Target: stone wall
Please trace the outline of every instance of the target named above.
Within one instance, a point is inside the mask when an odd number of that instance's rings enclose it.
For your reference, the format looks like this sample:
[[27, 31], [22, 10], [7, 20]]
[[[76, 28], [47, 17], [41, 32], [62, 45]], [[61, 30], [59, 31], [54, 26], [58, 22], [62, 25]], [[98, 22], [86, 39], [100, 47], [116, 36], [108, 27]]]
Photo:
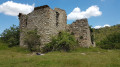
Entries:
[[27, 26], [27, 15], [21, 14], [20, 12], [19, 16], [20, 26], [19, 24], [20, 28], [20, 46], [25, 47], [27, 46], [24, 44], [25, 31], [24, 33], [25, 30], [26, 32]]
[[90, 32], [88, 23], [87, 19], [77, 20], [71, 24], [69, 25], [67, 25], [67, 16], [65, 11], [61, 9], [57, 8], [54, 9], [54, 10], [49, 7], [50, 6], [44, 5], [46, 6], [42, 6], [34, 8], [34, 11], [26, 15], [20, 13], [19, 15], [20, 25], [20, 46], [24, 47], [28, 46], [24, 43], [25, 33], [26, 33], [31, 30], [37, 29], [38, 33], [37, 34], [41, 36], [40, 39], [40, 41], [42, 46], [40, 47], [45, 46], [43, 45], [50, 42], [50, 40], [51, 36], [55, 36], [56, 35], [61, 31], [69, 30], [71, 34], [75, 36], [76, 40], [78, 41], [80, 46], [85, 47], [89, 47], [91, 44], [92, 46], [91, 41]]
[[[41, 36], [40, 39], [41, 45], [45, 46], [43, 45], [50, 42], [50, 40], [51, 36], [56, 35], [59, 31], [64, 30], [65, 30], [66, 24], [67, 24], [66, 21], [67, 23], [66, 19], [67, 17], [65, 11], [58, 8], [55, 8], [53, 11], [49, 6], [45, 5], [46, 6], [36, 7], [33, 12], [29, 13], [28, 15], [24, 15], [20, 13], [19, 15], [20, 25], [21, 32], [20, 33], [20, 46], [26, 46], [24, 42], [25, 33], [29, 31], [30, 30], [32, 30], [37, 29], [38, 33], [37, 34]], [[25, 26], [23, 29], [22, 26]]]
[[77, 20], [70, 25], [69, 26], [69, 30], [72, 35], [74, 35], [80, 46], [84, 47], [88, 47], [92, 45], [91, 40], [90, 32], [88, 23], [87, 19], [80, 19], [82, 20]]
[[55, 8], [54, 11], [56, 11], [56, 24], [58, 31], [65, 30], [66, 29], [67, 21], [67, 16], [65, 11], [61, 9], [57, 8]]

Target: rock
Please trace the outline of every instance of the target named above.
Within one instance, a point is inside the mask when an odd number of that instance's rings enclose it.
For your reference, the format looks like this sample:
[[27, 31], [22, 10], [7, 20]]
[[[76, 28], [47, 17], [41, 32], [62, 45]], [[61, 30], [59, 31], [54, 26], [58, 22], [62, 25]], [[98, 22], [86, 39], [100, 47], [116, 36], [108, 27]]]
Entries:
[[85, 53], [81, 53], [83, 55], [87, 55]]

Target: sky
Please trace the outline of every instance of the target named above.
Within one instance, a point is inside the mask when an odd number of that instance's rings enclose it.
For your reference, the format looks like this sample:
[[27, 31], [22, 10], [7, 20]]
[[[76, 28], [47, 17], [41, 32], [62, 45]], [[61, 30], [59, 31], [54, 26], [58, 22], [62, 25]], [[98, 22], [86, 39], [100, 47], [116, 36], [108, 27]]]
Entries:
[[60, 8], [65, 10], [67, 15], [67, 24], [71, 24], [74, 21], [78, 19], [88, 18], [88, 22], [92, 27], [97, 29], [103, 27], [107, 26], [109, 27], [113, 25], [120, 24], [120, 0], [0, 0], [0, 34], [6, 29], [13, 25], [13, 24], [19, 26], [19, 20], [17, 15], [20, 13], [22, 13], [27, 14], [33, 11], [34, 7], [36, 7], [45, 5], [49, 5], [52, 9], [56, 8]]

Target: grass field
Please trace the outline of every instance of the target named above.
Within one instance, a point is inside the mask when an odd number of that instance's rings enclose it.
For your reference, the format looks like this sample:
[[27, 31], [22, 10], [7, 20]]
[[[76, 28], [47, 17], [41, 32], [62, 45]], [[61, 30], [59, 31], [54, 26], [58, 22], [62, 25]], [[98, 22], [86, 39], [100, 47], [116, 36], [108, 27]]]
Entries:
[[0, 44], [0, 67], [120, 67], [120, 50], [105, 50], [98, 48], [80, 48], [70, 52], [50, 52], [42, 56], [33, 55], [28, 51], [24, 49], [18, 47], [10, 48], [6, 47], [8, 46], [2, 46], [4, 45]]

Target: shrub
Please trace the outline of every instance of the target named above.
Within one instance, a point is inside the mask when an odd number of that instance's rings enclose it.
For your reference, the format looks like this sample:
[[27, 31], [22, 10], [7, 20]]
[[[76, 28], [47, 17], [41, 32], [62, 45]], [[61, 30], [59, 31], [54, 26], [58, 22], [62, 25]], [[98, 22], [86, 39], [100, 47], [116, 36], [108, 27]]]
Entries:
[[14, 25], [8, 29], [4, 30], [4, 31], [1, 35], [0, 41], [1, 39], [1, 41], [9, 44], [8, 46], [11, 47], [19, 45], [19, 27]]
[[51, 38], [51, 42], [45, 45], [45, 47], [43, 47], [43, 52], [56, 51], [70, 51], [70, 50], [75, 48], [77, 43], [76, 42], [75, 38], [74, 37], [74, 36], [67, 32], [63, 31], [58, 34], [58, 35]]
[[24, 41], [26, 42], [24, 43], [28, 45], [28, 49], [31, 51], [40, 51], [40, 42], [39, 38], [40, 40], [40, 35], [37, 35], [37, 30], [30, 30], [32, 31], [28, 31], [25, 36], [25, 40]]
[[120, 49], [120, 32], [115, 32], [117, 33], [113, 33], [107, 36], [105, 37], [107, 38], [105, 38], [98, 43], [100, 45], [97, 45], [104, 49]]

